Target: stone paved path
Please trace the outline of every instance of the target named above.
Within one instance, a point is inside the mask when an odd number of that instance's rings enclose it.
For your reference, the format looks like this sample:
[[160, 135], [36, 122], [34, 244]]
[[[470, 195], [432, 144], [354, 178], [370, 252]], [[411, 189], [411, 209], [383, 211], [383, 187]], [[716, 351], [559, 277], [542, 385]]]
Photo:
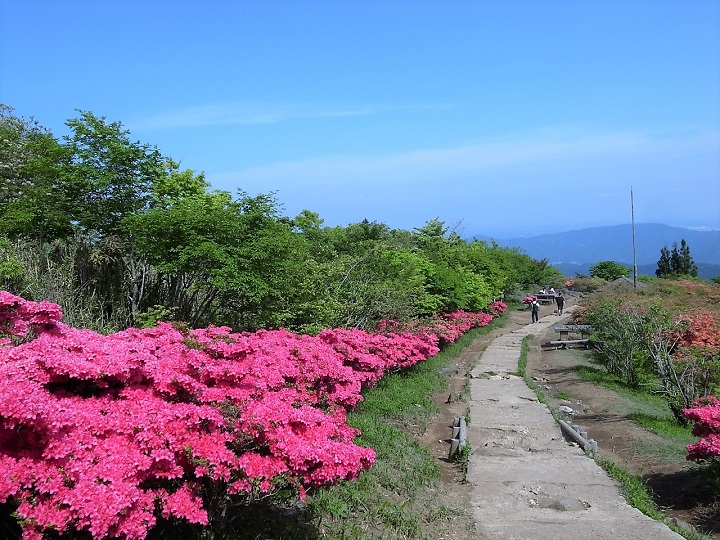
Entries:
[[472, 488], [471, 498], [478, 537], [490, 540], [511, 539], [559, 540], [570, 539], [683, 539], [665, 525], [646, 516], [626, 503], [614, 481], [590, 458], [579, 448], [568, 443], [546, 405], [539, 402], [534, 392], [516, 374], [522, 340], [529, 334], [539, 334], [562, 319], [549, 315], [532, 324], [496, 338], [481, 355], [471, 374], [469, 439], [472, 449], [467, 478]]

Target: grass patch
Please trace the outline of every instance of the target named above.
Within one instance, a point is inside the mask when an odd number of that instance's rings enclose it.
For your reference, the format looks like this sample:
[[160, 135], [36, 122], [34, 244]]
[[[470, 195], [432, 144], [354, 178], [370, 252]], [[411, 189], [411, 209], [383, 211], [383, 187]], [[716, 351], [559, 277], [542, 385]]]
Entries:
[[603, 386], [615, 390], [629, 390], [625, 384], [621, 380], [621, 379], [607, 372], [603, 369], [590, 366], [583, 365], [577, 367], [576, 371], [580, 377], [589, 382]]
[[645, 485], [639, 476], [633, 475], [627, 472], [608, 459], [598, 457], [596, 461], [608, 474], [611, 477], [618, 482], [621, 492], [629, 504], [655, 520], [664, 521], [664, 515], [657, 506], [648, 492]]
[[681, 466], [687, 463], [685, 457], [687, 453], [686, 446], [697, 441], [697, 437], [693, 436], [690, 427], [678, 425], [673, 418], [661, 417], [638, 412], [628, 415], [634, 422], [644, 429], [658, 435], [660, 441], [639, 441], [633, 446], [637, 451], [643, 454], [652, 456], [655, 460]]
[[[634, 420], [637, 418], [637, 423], [643, 427], [642, 421], [649, 427], [660, 429], [664, 422], [667, 427], [665, 429], [670, 430], [670, 424], [674, 423], [677, 425], [665, 399], [660, 395], [656, 393], [657, 387], [653, 385], [649, 385], [639, 388], [630, 388], [623, 381], [599, 368], [584, 366], [579, 366], [577, 370], [578, 375], [585, 380], [613, 391], [620, 397], [614, 407], [615, 411], [621, 413]], [[656, 419], [655, 423], [650, 419]]]
[[558, 391], [553, 394], [553, 395], [556, 399], [567, 400], [569, 401], [572, 400], [572, 396], [568, 393], [564, 391]]
[[529, 334], [523, 338], [521, 345], [521, 349], [518, 363], [517, 374], [520, 377], [526, 379], [526, 374], [527, 366], [529, 350], [529, 342], [533, 339], [533, 335]]
[[680, 426], [673, 418], [661, 417], [646, 414], [639, 412], [634, 412], [628, 416], [641, 427], [656, 434], [661, 436], [685, 441], [689, 444], [696, 441], [697, 437], [694, 437], [691, 433], [691, 427], [685, 426]]
[[708, 540], [707, 536], [693, 532], [686, 531], [665, 520], [665, 516], [654, 502], [644, 483], [640, 477], [627, 472], [608, 459], [597, 457], [596, 461], [608, 474], [612, 478], [618, 483], [622, 494], [630, 505], [636, 508], [649, 517], [658, 521], [665, 522], [673, 530], [688, 540]]
[[[535, 393], [540, 403], [547, 405], [547, 401], [539, 385], [535, 381], [528, 377], [526, 372], [529, 350], [529, 344], [532, 340], [534, 336], [530, 334], [523, 338], [518, 365], [517, 376], [521, 377], [529, 388]], [[551, 414], [555, 415], [554, 411], [550, 410]]]

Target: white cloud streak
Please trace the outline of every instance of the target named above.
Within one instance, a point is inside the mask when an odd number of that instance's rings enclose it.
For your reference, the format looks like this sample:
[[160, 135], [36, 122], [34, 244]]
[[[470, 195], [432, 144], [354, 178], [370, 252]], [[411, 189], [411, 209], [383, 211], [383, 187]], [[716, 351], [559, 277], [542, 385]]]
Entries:
[[314, 104], [274, 105], [234, 103], [222, 103], [183, 108], [131, 120], [128, 124], [131, 129], [158, 130], [205, 126], [275, 124], [296, 119], [321, 118], [336, 118], [368, 116], [391, 110], [414, 110], [447, 109], [449, 105], [437, 104], [382, 105], [337, 106]]
[[540, 135], [378, 156], [337, 156], [251, 167], [238, 172], [208, 173], [207, 178], [215, 188], [234, 192], [238, 187], [252, 193], [276, 192], [288, 215], [293, 216], [303, 209], [315, 210], [329, 224], [346, 224], [366, 219], [382, 221], [394, 227], [413, 227], [437, 216], [449, 222], [464, 221], [475, 230], [514, 226], [528, 230], [552, 230], [628, 222], [628, 201], [630, 186], [635, 188], [637, 213], [646, 221], [667, 221], [715, 225], [720, 197], [720, 131], [673, 136], [634, 132], [558, 136]]
[[720, 130], [681, 137], [659, 137], [649, 133], [635, 132], [624, 132], [563, 138], [549, 135], [475, 143], [455, 147], [426, 149], [390, 155], [366, 156], [334, 156], [251, 167], [241, 171], [209, 174], [209, 180], [220, 184], [235, 183], [239, 185], [256, 184], [281, 186], [289, 183], [320, 187], [362, 181], [364, 185], [374, 185], [385, 188], [393, 186], [414, 185], [460, 176], [485, 175], [490, 172], [516, 170], [534, 166], [559, 170], [584, 164], [595, 165], [606, 163], [622, 164], [628, 162], [656, 159], [662, 160], [690, 158], [701, 154], [720, 154]]

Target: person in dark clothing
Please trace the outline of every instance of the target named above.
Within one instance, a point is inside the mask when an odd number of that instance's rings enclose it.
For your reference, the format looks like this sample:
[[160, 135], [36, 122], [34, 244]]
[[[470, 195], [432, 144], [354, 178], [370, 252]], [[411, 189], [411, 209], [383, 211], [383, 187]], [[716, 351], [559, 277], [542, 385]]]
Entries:
[[564, 298], [562, 292], [560, 291], [555, 298], [557, 306], [557, 311], [558, 315], [562, 315], [564, 304]]
[[539, 309], [540, 307], [538, 302], [535, 298], [530, 305], [531, 309], [532, 323], [534, 323], [538, 322], [539, 313]]

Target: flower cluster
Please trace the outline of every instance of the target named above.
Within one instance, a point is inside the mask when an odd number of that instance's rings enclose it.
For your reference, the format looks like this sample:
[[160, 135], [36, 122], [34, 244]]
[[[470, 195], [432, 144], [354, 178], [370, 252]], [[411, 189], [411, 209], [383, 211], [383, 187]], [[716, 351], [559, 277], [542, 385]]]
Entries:
[[523, 303], [528, 304], [530, 304], [536, 300], [536, 297], [531, 295], [527, 295], [529, 296], [525, 296], [523, 300]]
[[495, 301], [491, 304], [490, 309], [490, 313], [494, 316], [498, 316], [505, 312], [507, 309], [507, 305], [503, 302], [499, 301]]
[[[492, 315], [482, 312], [472, 313], [459, 310], [448, 314], [438, 315], [429, 320], [404, 323], [392, 320], [382, 320], [376, 325], [375, 332], [394, 335], [403, 334], [411, 334], [415, 336], [430, 336], [430, 340], [437, 339], [437, 345], [452, 343], [471, 328], [486, 326], [493, 319]], [[495, 302], [497, 310], [506, 310], [507, 306], [501, 302]]]
[[0, 289], [0, 346], [9, 344], [20, 339], [33, 337], [39, 331], [48, 331], [54, 327], [55, 323], [62, 318], [62, 311], [58, 305], [45, 301], [37, 303], [28, 301]]
[[165, 323], [150, 329], [130, 329], [106, 336], [62, 324], [60, 307], [46, 302], [34, 303], [0, 291], [0, 490], [0, 503], [10, 500], [17, 506], [25, 540], [40, 540], [44, 531], [84, 530], [97, 539], [109, 537], [137, 540], [144, 538], [160, 516], [206, 525], [210, 518], [202, 486], [210, 482], [227, 490], [228, 494], [248, 497], [287, 486], [303, 496], [306, 489], [352, 479], [374, 463], [374, 452], [353, 443], [358, 431], [345, 423], [347, 412], [361, 400], [362, 387], [374, 384], [384, 373], [411, 365], [437, 353], [441, 344], [452, 341], [469, 328], [489, 324], [492, 315], [457, 312], [422, 325], [402, 325], [388, 320], [374, 333], [342, 329], [326, 330], [314, 337], [279, 330], [237, 334], [222, 326], [191, 330]]
[[720, 349], [720, 322], [714, 312], [705, 309], [703, 310], [697, 310], [683, 313], [678, 319], [681, 322], [687, 323], [679, 337], [679, 343], [686, 346], [707, 348], [714, 349]]
[[684, 414], [686, 418], [694, 422], [692, 433], [694, 436], [701, 437], [699, 441], [686, 447], [687, 451], [686, 459], [692, 461], [701, 462], [716, 459], [720, 456], [720, 400], [713, 396], [707, 396], [697, 400], [694, 404], [693, 408], [684, 410]]

